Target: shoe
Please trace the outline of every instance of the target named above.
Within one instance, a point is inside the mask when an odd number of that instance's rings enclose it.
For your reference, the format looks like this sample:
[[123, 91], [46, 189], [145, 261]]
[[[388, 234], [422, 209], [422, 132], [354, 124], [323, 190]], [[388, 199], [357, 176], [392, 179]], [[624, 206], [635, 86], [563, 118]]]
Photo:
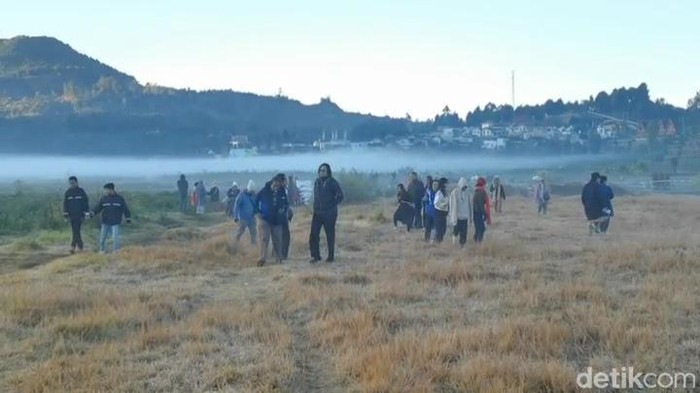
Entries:
[[263, 259], [259, 260], [257, 263], [257, 266], [260, 267], [264, 266], [266, 262], [264, 261], [266, 260], [261, 260]]
[[314, 264], [318, 262], [322, 259], [314, 257], [309, 260], [309, 263]]
[[334, 262], [334, 258], [330, 258], [330, 257], [326, 259], [325, 262], [328, 263], [332, 263]]

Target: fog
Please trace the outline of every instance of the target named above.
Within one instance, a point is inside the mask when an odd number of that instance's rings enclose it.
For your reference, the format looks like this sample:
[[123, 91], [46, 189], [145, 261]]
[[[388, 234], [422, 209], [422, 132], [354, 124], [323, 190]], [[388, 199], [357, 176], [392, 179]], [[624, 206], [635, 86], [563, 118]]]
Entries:
[[408, 168], [412, 168], [420, 172], [463, 172], [467, 174], [504, 172], [514, 170], [533, 170], [558, 168], [566, 166], [591, 164], [611, 157], [585, 155], [512, 157], [501, 155], [479, 155], [463, 153], [429, 153], [374, 151], [370, 152], [337, 152], [233, 158], [145, 158], [123, 157], [89, 157], [0, 155], [0, 181], [62, 179], [73, 174], [83, 177], [130, 177], [141, 178], [167, 175], [247, 171], [254, 172], [315, 172], [320, 163], [329, 162], [335, 171], [353, 169], [363, 172], [375, 171], [385, 173]]

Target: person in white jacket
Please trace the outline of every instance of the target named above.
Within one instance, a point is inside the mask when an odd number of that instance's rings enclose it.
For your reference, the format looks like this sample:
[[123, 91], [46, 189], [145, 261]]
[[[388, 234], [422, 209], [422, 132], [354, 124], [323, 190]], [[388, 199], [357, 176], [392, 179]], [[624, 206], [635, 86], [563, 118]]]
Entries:
[[439, 179], [438, 184], [438, 188], [435, 194], [435, 199], [434, 203], [435, 207], [435, 228], [436, 234], [435, 239], [436, 243], [440, 243], [443, 241], [447, 228], [447, 218], [449, 207], [449, 203], [446, 190], [447, 180], [445, 177]]
[[471, 194], [468, 189], [466, 178], [463, 177], [459, 179], [457, 187], [450, 192], [449, 201], [449, 207], [448, 222], [453, 228], [453, 245], [457, 240], [459, 236], [459, 243], [461, 247], [465, 247], [467, 241], [467, 237], [469, 220], [472, 214]]

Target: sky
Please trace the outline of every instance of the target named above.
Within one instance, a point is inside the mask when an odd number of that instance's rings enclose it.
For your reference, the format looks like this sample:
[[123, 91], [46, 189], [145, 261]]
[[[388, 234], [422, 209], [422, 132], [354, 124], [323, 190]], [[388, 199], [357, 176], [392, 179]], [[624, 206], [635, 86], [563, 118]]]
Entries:
[[597, 0], [575, 1], [558, 0], [404, 1], [358, 0], [349, 1], [283, 0], [252, 1], [226, 0], [123, 0], [119, 2], [100, 0], [3, 0], [0, 17], [0, 39], [21, 35], [56, 37], [82, 52], [135, 77], [139, 82], [199, 90], [228, 89], [266, 95], [282, 94], [306, 104], [315, 104], [323, 97], [329, 97], [346, 111], [422, 119], [438, 114], [446, 105], [463, 116], [474, 108], [488, 103], [511, 104], [511, 74], [515, 72], [515, 105], [542, 103], [548, 99], [581, 100], [602, 91], [648, 83], [652, 99], [664, 97], [668, 103], [684, 107], [700, 86], [700, 33], [697, 26], [700, 2], [695, 0]]

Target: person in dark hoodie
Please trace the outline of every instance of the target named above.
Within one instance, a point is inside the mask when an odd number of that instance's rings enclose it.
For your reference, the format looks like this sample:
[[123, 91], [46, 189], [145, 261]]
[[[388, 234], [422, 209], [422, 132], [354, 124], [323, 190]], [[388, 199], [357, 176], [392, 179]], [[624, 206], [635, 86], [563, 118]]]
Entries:
[[408, 233], [412, 228], [414, 220], [414, 198], [405, 188], [403, 184], [398, 184], [397, 189], [397, 201], [398, 207], [394, 214], [393, 219], [394, 226], [397, 227], [398, 222], [404, 223], [407, 227]]
[[600, 220], [603, 215], [603, 210], [606, 206], [603, 189], [600, 183], [600, 175], [597, 171], [591, 174], [591, 179], [583, 188], [581, 196], [581, 200], [584, 208], [584, 212], [588, 222], [589, 234], [600, 233]]
[[424, 185], [424, 191], [423, 196], [421, 200], [422, 204], [422, 222], [424, 228], [428, 219], [428, 215], [426, 210], [428, 206], [429, 199], [428, 194], [432, 189], [433, 179], [431, 175], [426, 176], [426, 181]]
[[603, 209], [603, 218], [600, 223], [600, 229], [602, 233], [607, 233], [611, 220], [614, 215], [614, 211], [612, 203], [612, 199], [614, 198], [614, 194], [612, 189], [607, 183], [607, 176], [601, 174], [600, 181], [603, 195], [603, 199], [605, 207]]
[[69, 187], [64, 196], [63, 207], [63, 215], [70, 223], [72, 231], [72, 236], [70, 253], [74, 254], [77, 246], [78, 251], [82, 251], [84, 246], [81, 234], [81, 227], [84, 219], [90, 215], [88, 196], [83, 189], [79, 187], [77, 178], [74, 176], [69, 176]]
[[422, 215], [423, 209], [423, 198], [425, 194], [425, 185], [420, 181], [416, 172], [412, 172], [410, 176], [410, 180], [407, 191], [412, 198], [412, 202], [414, 205], [414, 218], [413, 227], [417, 229], [422, 229], [423, 225]]
[[267, 260], [270, 240], [272, 240], [273, 249], [277, 263], [281, 263], [283, 259], [283, 227], [284, 221], [288, 219], [288, 210], [289, 206], [286, 192], [284, 192], [284, 185], [286, 178], [284, 174], [277, 174], [271, 181], [267, 182], [263, 188], [256, 196], [256, 204], [259, 215], [258, 226], [258, 230], [260, 242], [260, 258], [258, 262], [258, 266], [263, 266]]
[[226, 216], [232, 218], [236, 218], [234, 213], [236, 201], [241, 192], [236, 181], [234, 181], [231, 187], [227, 190], [226, 195]]
[[473, 196], [472, 209], [473, 207], [473, 219], [475, 230], [474, 239], [477, 244], [482, 242], [486, 231], [486, 224], [491, 225], [490, 204], [490, 199], [488, 193], [485, 188], [486, 186], [486, 180], [482, 177], [478, 177], [475, 190]]
[[188, 206], [188, 193], [189, 185], [184, 174], [181, 174], [179, 180], [177, 181], [177, 185], [179, 196], [180, 207], [180, 211], [183, 215], [187, 212]]
[[131, 214], [124, 198], [116, 193], [114, 183], [106, 183], [103, 188], [106, 194], [100, 200], [94, 211], [94, 215], [101, 214], [102, 218], [101, 223], [101, 229], [99, 241], [99, 253], [103, 255], [106, 251], [105, 246], [106, 240], [111, 232], [113, 239], [113, 251], [116, 252], [120, 249], [120, 225], [122, 221], [122, 217], [126, 218], [126, 223], [131, 223]]
[[320, 248], [320, 232], [322, 227], [324, 229], [328, 246], [328, 255], [326, 262], [330, 263], [334, 261], [335, 255], [335, 228], [338, 215], [338, 205], [343, 201], [344, 197], [341, 187], [337, 181], [333, 178], [330, 164], [324, 163], [318, 167], [318, 177], [314, 184], [313, 214], [309, 239], [309, 247], [311, 256], [310, 263], [315, 263], [321, 261]]

